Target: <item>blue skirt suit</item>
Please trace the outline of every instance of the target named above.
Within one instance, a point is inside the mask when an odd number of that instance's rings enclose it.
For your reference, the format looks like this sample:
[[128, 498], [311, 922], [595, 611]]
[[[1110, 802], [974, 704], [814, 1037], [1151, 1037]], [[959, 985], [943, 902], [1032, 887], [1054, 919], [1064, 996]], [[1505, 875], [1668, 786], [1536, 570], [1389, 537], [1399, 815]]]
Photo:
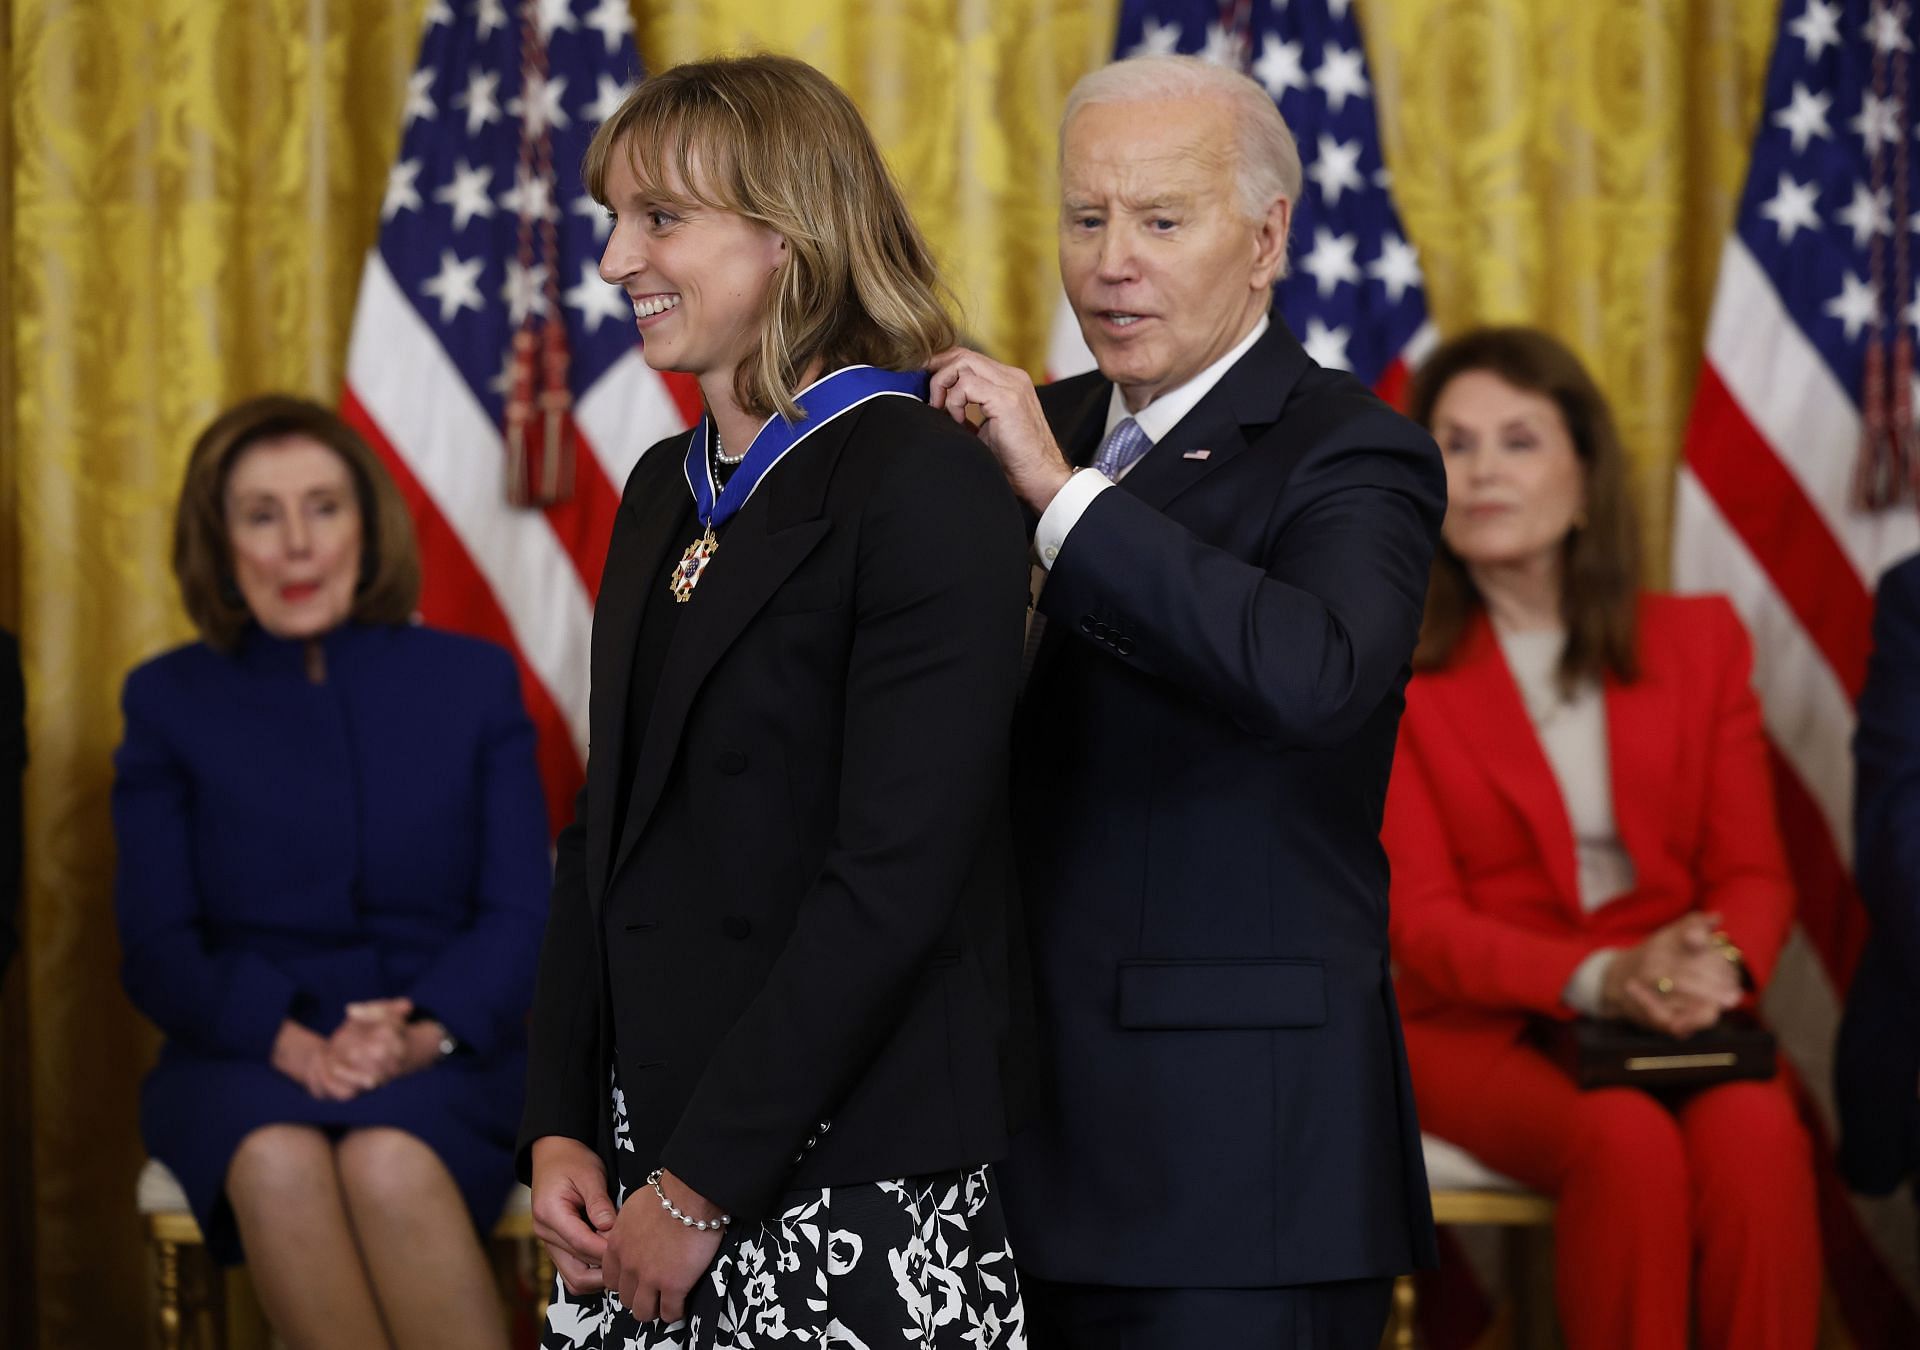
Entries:
[[[133, 1001], [165, 1034], [165, 1045], [142, 1090], [142, 1132], [148, 1150], [178, 1176], [212, 1252], [229, 1263], [242, 1256], [223, 1181], [238, 1143], [263, 1124], [299, 1123], [341, 1133], [358, 1127], [395, 1126], [427, 1142], [448, 1168], [480, 1229], [493, 1224], [514, 1181], [512, 1152], [525, 1078], [525, 1023], [547, 904], [551, 862], [533, 739], [512, 659], [495, 645], [424, 628], [348, 625], [324, 637], [325, 680], [308, 679], [304, 646], [250, 629], [231, 654], [193, 643], [136, 668], [124, 684], [125, 738], [117, 754], [113, 809], [119, 852], [116, 895], [125, 985]], [[404, 995], [450, 1030], [462, 1049], [436, 1064], [345, 1102], [319, 1101], [268, 1062], [283, 1019], [331, 1034], [351, 1001]]]

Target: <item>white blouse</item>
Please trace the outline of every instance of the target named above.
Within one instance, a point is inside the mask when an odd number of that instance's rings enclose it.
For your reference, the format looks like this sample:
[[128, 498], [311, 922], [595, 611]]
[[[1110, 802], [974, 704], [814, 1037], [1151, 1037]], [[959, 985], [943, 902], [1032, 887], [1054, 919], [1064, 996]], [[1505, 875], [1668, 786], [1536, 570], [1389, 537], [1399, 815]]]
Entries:
[[[1619, 838], [1613, 803], [1604, 693], [1598, 680], [1584, 679], [1569, 696], [1562, 693], [1557, 672], [1565, 641], [1564, 630], [1496, 632], [1507, 665], [1515, 680], [1563, 801], [1575, 841], [1579, 902], [1589, 914], [1634, 887], [1634, 864]], [[1576, 971], [1562, 998], [1578, 1012], [1597, 1013], [1602, 979], [1613, 952], [1609, 949], [1591, 955]]]

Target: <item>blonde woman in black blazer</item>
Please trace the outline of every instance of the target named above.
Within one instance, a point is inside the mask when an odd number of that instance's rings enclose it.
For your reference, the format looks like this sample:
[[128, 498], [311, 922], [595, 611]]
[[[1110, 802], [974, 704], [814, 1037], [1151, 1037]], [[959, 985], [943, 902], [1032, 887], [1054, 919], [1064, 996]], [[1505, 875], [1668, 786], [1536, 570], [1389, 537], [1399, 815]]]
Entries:
[[895, 1343], [907, 1327], [927, 1346], [1024, 1346], [1019, 1290], [988, 1165], [1006, 1149], [1011, 871], [1005, 764], [1026, 601], [1025, 532], [1016, 502], [987, 452], [924, 402], [924, 364], [954, 340], [930, 257], [857, 113], [840, 89], [801, 62], [755, 56], [682, 66], [648, 80], [596, 134], [585, 178], [614, 221], [601, 273], [631, 296], [650, 365], [696, 374], [708, 404], [700, 426], [651, 448], [632, 474], [615, 527], [593, 633], [590, 769], [575, 822], [564, 834], [536, 1002], [520, 1167], [534, 1187], [534, 1220], [562, 1275], [545, 1345], [701, 1347]]

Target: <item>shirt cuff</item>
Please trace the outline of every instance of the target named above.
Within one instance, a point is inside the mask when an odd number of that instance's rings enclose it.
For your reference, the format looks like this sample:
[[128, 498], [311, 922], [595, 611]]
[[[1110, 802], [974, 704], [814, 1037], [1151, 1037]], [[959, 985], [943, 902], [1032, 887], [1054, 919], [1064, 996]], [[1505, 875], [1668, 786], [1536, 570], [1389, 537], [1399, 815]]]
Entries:
[[1604, 981], [1609, 968], [1619, 954], [1619, 949], [1605, 948], [1592, 953], [1582, 961], [1568, 981], [1562, 995], [1563, 1002], [1575, 1012], [1594, 1017], [1601, 1016]]
[[1041, 516], [1036, 532], [1034, 545], [1035, 553], [1042, 566], [1050, 571], [1069, 534], [1091, 502], [1100, 493], [1116, 485], [1104, 475], [1096, 470], [1083, 468], [1074, 472]]

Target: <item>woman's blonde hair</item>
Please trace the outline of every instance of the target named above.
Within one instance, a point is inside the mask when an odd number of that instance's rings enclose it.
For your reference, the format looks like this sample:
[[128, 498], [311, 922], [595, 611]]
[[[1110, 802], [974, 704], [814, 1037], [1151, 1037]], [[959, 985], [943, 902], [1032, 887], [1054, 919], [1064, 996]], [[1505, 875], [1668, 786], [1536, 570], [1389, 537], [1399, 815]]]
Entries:
[[797, 60], [768, 54], [684, 63], [649, 78], [599, 127], [586, 153], [582, 177], [593, 198], [607, 206], [609, 165], [615, 152], [623, 153], [646, 197], [666, 205], [685, 200], [752, 219], [786, 238], [789, 258], [778, 270], [761, 328], [760, 347], [736, 370], [735, 397], [744, 410], [798, 420], [793, 392], [816, 359], [827, 369], [858, 363], [899, 370], [918, 369], [959, 339], [933, 257], [864, 122], [848, 96], [822, 73]]
[[246, 400], [221, 414], [200, 434], [190, 454], [175, 517], [173, 565], [186, 611], [207, 643], [220, 651], [234, 648], [252, 617], [235, 583], [230, 530], [226, 512], [226, 489], [234, 464], [253, 446], [293, 435], [311, 438], [336, 453], [349, 469], [361, 518], [363, 552], [350, 620], [370, 624], [408, 623], [419, 601], [421, 575], [412, 523], [398, 488], [368, 443], [334, 411], [304, 399], [271, 393]]

